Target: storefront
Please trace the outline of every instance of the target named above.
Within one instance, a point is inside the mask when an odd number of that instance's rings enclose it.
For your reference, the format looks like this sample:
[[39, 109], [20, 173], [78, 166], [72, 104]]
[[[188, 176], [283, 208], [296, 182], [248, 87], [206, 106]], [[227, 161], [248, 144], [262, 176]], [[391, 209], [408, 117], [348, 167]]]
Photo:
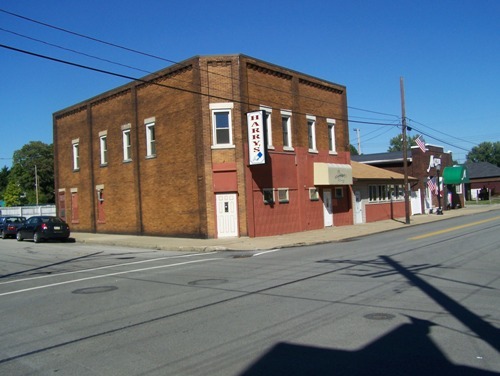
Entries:
[[447, 201], [447, 208], [452, 209], [464, 207], [465, 203], [464, 192], [465, 194], [465, 188], [464, 184], [469, 183], [469, 177], [466, 165], [456, 165], [449, 167], [445, 167], [443, 171], [443, 182], [447, 187], [448, 194]]

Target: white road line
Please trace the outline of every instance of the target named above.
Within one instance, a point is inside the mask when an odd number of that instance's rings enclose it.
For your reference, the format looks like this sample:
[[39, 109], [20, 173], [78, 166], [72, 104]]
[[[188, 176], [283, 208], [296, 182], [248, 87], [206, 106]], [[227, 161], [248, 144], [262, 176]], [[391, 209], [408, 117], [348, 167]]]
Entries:
[[216, 252], [208, 252], [206, 253], [200, 253], [184, 255], [176, 256], [170, 256], [164, 257], [145, 260], [131, 262], [111, 265], [94, 268], [78, 270], [74, 271], [58, 273], [47, 275], [18, 279], [2, 282], [0, 282], [0, 285], [8, 284], [27, 281], [45, 278], [50, 278], [73, 274], [82, 273], [112, 268], [123, 266], [127, 266], [132, 265], [144, 263], [159, 261], [168, 259], [183, 258], [198, 256], [203, 255], [208, 255], [218, 253]]
[[276, 252], [282, 250], [280, 249], [274, 249], [272, 250], [264, 251], [254, 254], [253, 257], [259, 256], [262, 255], [269, 253], [271, 253]]
[[106, 278], [114, 276], [145, 271], [163, 268], [168, 268], [176, 266], [180, 266], [190, 264], [217, 260], [221, 260], [224, 258], [214, 258], [210, 259], [189, 261], [181, 263], [172, 264], [131, 270], [95, 276], [88, 277], [62, 282], [39, 286], [18, 290], [4, 293], [0, 293], [0, 297], [3, 296], [9, 295], [51, 287], [80, 282], [83, 281], [102, 278]]

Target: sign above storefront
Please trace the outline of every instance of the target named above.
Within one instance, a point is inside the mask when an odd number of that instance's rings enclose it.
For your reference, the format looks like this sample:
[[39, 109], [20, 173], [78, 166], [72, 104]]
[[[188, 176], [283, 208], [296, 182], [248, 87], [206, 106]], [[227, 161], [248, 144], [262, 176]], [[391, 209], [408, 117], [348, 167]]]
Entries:
[[266, 151], [265, 128], [265, 111], [255, 111], [247, 113], [248, 138], [249, 156], [249, 165], [258, 165], [266, 163]]
[[352, 170], [351, 165], [345, 164], [321, 163], [314, 163], [314, 185], [353, 185]]

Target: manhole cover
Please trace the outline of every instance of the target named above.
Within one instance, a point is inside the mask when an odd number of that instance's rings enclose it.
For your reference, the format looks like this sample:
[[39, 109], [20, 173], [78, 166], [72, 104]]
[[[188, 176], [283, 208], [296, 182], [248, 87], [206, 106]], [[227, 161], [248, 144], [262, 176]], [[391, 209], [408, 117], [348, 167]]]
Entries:
[[118, 289], [118, 287], [114, 286], [99, 286], [95, 287], [78, 289], [71, 292], [77, 294], [92, 294], [109, 292]]
[[211, 286], [220, 284], [228, 282], [226, 279], [203, 279], [201, 280], [197, 280], [188, 282], [189, 285], [204, 286]]
[[371, 313], [364, 316], [366, 319], [375, 320], [390, 320], [396, 317], [394, 316], [396, 315], [385, 313]]

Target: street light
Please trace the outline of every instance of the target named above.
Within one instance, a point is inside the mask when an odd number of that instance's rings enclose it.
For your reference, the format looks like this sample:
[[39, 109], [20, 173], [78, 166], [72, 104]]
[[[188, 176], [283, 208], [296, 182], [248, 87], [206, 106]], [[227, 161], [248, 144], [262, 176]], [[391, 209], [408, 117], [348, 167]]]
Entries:
[[440, 179], [440, 175], [439, 177], [441, 166], [441, 159], [439, 158], [434, 158], [434, 164], [436, 168], [437, 176], [437, 180], [438, 200], [438, 204], [437, 215], [442, 215], [443, 213], [441, 205], [441, 200]]

